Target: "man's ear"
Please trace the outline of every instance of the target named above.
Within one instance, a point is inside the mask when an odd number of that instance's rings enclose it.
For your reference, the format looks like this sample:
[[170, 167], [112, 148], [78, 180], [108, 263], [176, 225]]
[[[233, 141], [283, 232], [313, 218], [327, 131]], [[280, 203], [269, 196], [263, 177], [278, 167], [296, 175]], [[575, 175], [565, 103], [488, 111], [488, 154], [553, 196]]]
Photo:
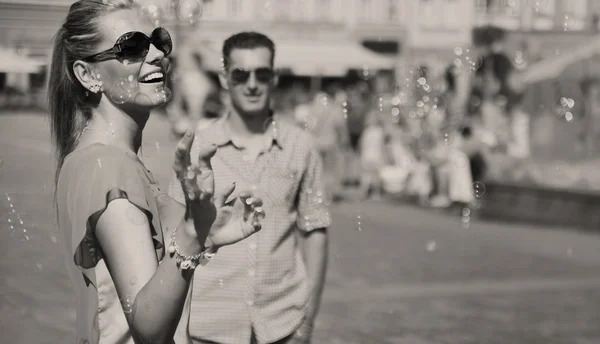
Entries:
[[278, 85], [279, 79], [279, 75], [276, 71], [275, 73], [272, 81], [272, 86], [275, 87]]
[[225, 70], [221, 70], [223, 71], [219, 72], [219, 81], [221, 85], [222, 88], [226, 90], [229, 90], [229, 81], [227, 77], [226, 72]]
[[73, 65], [73, 71], [75, 76], [84, 88], [89, 89], [94, 85], [98, 85], [98, 81], [91, 67], [88, 63], [78, 60]]

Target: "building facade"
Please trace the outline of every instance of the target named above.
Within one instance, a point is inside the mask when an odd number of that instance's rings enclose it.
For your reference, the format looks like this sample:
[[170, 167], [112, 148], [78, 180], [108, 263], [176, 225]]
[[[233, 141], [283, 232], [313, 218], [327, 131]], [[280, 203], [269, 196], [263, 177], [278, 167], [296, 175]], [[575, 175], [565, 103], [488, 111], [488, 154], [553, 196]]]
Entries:
[[[180, 37], [208, 37], [220, 39], [233, 32], [246, 29], [262, 30], [279, 39], [326, 40], [344, 39], [368, 43], [389, 53], [397, 53], [411, 45], [422, 47], [451, 45], [466, 42], [473, 20], [464, 16], [472, 7], [472, 0], [431, 0], [427, 1], [387, 0], [204, 0], [201, 20], [194, 28], [183, 23], [177, 26], [172, 20], [166, 19], [166, 25], [176, 30]], [[47, 56], [51, 45], [51, 40], [73, 0], [0, 0], [0, 45], [12, 47], [26, 47], [31, 54], [37, 56]], [[169, 0], [138, 0], [144, 4], [155, 3], [163, 8], [168, 8]], [[196, 0], [179, 0], [188, 2]], [[457, 14], [450, 17], [449, 13]]]

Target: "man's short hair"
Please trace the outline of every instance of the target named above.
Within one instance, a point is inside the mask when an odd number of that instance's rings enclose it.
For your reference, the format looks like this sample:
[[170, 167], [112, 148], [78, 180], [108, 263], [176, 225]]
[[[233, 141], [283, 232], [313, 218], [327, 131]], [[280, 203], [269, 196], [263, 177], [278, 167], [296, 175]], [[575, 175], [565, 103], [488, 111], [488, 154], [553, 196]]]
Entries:
[[275, 44], [270, 38], [263, 34], [256, 32], [241, 32], [231, 36], [225, 40], [222, 50], [223, 64], [225, 70], [228, 66], [231, 52], [235, 49], [252, 49], [264, 47], [268, 49], [271, 53], [271, 64], [273, 67], [275, 54]]

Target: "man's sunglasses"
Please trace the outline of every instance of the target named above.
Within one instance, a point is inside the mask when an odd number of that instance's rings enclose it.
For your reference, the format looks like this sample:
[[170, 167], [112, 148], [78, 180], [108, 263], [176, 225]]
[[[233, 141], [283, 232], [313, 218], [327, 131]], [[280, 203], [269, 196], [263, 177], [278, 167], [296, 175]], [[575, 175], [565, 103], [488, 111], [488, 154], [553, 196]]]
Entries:
[[233, 69], [230, 73], [230, 77], [234, 83], [242, 84], [247, 82], [249, 80], [251, 73], [254, 73], [256, 80], [260, 83], [267, 83], [272, 81], [275, 75], [273, 69], [265, 67], [261, 67], [254, 70], [237, 68]]
[[119, 37], [113, 47], [102, 52], [84, 58], [83, 61], [90, 62], [97, 62], [115, 59], [122, 63], [125, 61], [132, 62], [138, 62], [143, 60], [149, 52], [151, 43], [167, 56], [172, 52], [173, 46], [171, 37], [166, 29], [159, 27], [154, 30], [150, 37], [141, 32], [128, 32]]

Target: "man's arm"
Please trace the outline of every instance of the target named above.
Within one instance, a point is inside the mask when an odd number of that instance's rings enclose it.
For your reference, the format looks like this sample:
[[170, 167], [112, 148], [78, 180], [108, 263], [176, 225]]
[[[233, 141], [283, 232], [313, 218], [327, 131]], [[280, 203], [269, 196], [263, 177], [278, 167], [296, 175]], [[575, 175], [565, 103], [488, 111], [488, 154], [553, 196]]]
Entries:
[[327, 229], [330, 225], [331, 221], [328, 207], [320, 196], [326, 194], [322, 176], [323, 172], [321, 156], [313, 146], [308, 157], [307, 166], [300, 185], [298, 201], [298, 218], [297, 225], [302, 237], [302, 246], [304, 259], [306, 266], [310, 293], [310, 297], [304, 325], [311, 327], [317, 316], [324, 287], [328, 260], [328, 234]]
[[328, 234], [326, 228], [320, 228], [303, 234], [303, 255], [307, 270], [307, 274], [309, 286], [310, 296], [305, 323], [312, 327], [318, 313], [324, 288], [328, 263]]

